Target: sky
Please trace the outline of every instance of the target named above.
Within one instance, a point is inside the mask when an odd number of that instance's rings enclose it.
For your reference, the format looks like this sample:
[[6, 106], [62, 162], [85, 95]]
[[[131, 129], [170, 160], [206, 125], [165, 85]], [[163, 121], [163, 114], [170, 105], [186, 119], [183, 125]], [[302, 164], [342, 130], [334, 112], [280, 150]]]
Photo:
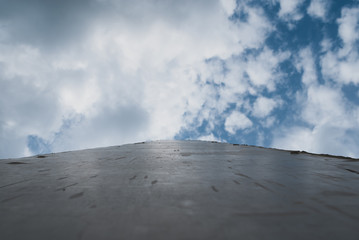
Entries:
[[22, 157], [37, 154], [116, 145], [143, 141], [171, 139], [193, 139], [226, 142], [348, 156], [359, 157], [359, 0], [181, 0], [64, 0], [58, 1], [36, 0], [0, 0], [0, 158]]

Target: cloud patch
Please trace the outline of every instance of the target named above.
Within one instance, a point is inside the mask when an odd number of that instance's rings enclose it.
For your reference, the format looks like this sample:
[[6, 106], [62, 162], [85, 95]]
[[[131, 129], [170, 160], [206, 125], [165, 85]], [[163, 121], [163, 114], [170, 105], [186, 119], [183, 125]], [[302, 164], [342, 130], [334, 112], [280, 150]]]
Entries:
[[276, 101], [276, 100], [264, 97], [258, 97], [255, 102], [254, 102], [252, 115], [258, 118], [263, 118], [268, 116], [280, 103], [280, 101]]
[[236, 111], [234, 111], [226, 118], [225, 123], [225, 130], [231, 134], [235, 134], [237, 130], [243, 130], [252, 126], [253, 124], [251, 120], [245, 115], [243, 113]]
[[327, 16], [327, 12], [329, 7], [330, 2], [325, 0], [311, 0], [310, 4], [307, 9], [307, 13], [312, 17], [320, 19], [324, 21], [325, 21]]
[[[277, 0], [280, 6], [280, 9], [278, 13], [278, 16], [282, 19], [286, 21], [291, 22], [300, 20], [303, 16], [304, 15], [300, 12], [300, 8], [304, 1], [305, 0], [294, 0], [290, 1], [284, 0]], [[292, 23], [290, 26], [291, 28], [295, 26]]]
[[[358, 5], [344, 1], [332, 2], [336, 8], [321, 0], [269, 1], [202, 0], [198, 1], [140, 1], [116, 0], [64, 1], [30, 1], [6, 1], [0, 13], [0, 157], [15, 157], [47, 152], [113, 145], [156, 139], [200, 139], [284, 147], [294, 147], [309, 151], [356, 155], [359, 109], [358, 36]], [[304, 34], [303, 30], [313, 29], [313, 34]]]

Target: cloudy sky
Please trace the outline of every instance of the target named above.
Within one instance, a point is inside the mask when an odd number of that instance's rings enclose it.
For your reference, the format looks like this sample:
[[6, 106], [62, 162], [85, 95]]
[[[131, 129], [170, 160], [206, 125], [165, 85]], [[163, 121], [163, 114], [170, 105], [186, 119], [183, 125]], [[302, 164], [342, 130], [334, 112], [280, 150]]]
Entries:
[[200, 0], [64, 0], [58, 1], [36, 0], [0, 0], [0, 158], [19, 157], [37, 154], [162, 139], [192, 139], [211, 140], [359, 157], [359, 0]]

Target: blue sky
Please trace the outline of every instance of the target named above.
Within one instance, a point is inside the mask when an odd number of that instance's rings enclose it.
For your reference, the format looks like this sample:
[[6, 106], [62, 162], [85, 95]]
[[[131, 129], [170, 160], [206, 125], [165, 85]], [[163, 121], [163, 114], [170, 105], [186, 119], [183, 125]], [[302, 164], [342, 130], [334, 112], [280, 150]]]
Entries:
[[232, 0], [184, 1], [124, 0], [42, 1], [3, 1], [0, 17], [0, 158], [29, 156], [34, 154], [64, 151], [160, 139], [197, 139], [218, 141], [359, 157], [359, 1], [299, 0], [236, 1]]

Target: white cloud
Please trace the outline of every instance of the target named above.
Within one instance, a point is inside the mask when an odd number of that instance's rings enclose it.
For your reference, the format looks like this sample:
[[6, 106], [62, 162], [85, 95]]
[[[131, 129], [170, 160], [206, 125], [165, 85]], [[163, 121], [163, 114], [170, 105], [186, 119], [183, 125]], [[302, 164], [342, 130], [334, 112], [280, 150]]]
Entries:
[[225, 123], [225, 130], [231, 134], [235, 134], [237, 130], [240, 130], [248, 128], [252, 126], [253, 124], [251, 120], [245, 115], [242, 113], [237, 111], [234, 111], [226, 118]]
[[302, 150], [319, 154], [324, 153], [329, 154], [346, 156], [355, 157], [359, 155], [359, 151], [357, 147], [357, 141], [359, 140], [356, 136], [359, 132], [357, 128], [353, 134], [349, 134], [345, 129], [337, 127], [323, 126], [319, 126], [313, 128], [295, 127], [287, 129], [284, 131], [280, 131], [276, 137], [272, 145], [273, 147], [291, 150]]
[[[1, 77], [0, 114], [1, 146], [16, 145], [1, 150], [1, 156], [20, 156], [31, 153], [27, 145], [27, 137], [33, 135], [48, 143], [53, 151], [111, 145], [151, 139], [171, 139], [184, 127], [208, 120], [208, 137], [218, 120], [218, 116], [225, 111], [230, 103], [238, 102], [241, 94], [247, 91], [248, 82], [243, 76], [245, 64], [242, 60], [238, 62], [234, 56], [240, 56], [246, 48], [262, 48], [268, 34], [274, 29], [262, 9], [241, 4], [241, 8], [248, 16], [247, 22], [231, 22], [228, 17], [236, 10], [236, 1], [167, 1], [159, 4], [154, 1], [143, 1], [139, 4], [132, 1], [116, 1], [108, 0], [82, 5], [65, 4], [60, 6], [43, 1], [41, 7], [35, 5], [27, 12], [26, 4], [16, 12], [10, 12], [6, 20], [9, 24], [1, 25], [0, 41], [0, 73]], [[58, 21], [56, 16], [62, 16], [65, 10], [67, 19], [73, 19], [73, 23]], [[267, 64], [266, 77], [271, 79], [273, 65]], [[211, 79], [224, 87], [218, 88], [205, 83]], [[229, 73], [223, 74], [222, 59], [229, 69]], [[221, 59], [211, 66], [207, 59]], [[40, 27], [34, 19], [41, 19]], [[50, 31], [45, 34], [43, 28]]]
[[[333, 51], [328, 50], [323, 56], [321, 60], [322, 73], [325, 78], [331, 79], [338, 83], [343, 84], [347, 84], [351, 83], [358, 84], [359, 82], [359, 71], [357, 66], [359, 66], [359, 58], [357, 42], [359, 39], [357, 32], [359, 31], [359, 8], [343, 8], [341, 12], [341, 18], [337, 19], [339, 35], [343, 42], [343, 46], [339, 50]], [[323, 45], [327, 44], [328, 40], [324, 39], [323, 41]]]
[[[358, 119], [359, 107], [352, 102], [348, 101], [340, 89], [342, 85], [352, 83], [359, 84], [359, 73], [356, 66], [359, 66], [357, 42], [359, 38], [357, 34], [359, 23], [359, 8], [343, 8], [341, 14], [341, 18], [337, 20], [339, 31], [339, 36], [342, 40], [343, 44], [341, 48], [332, 50], [333, 43], [326, 37], [321, 43], [323, 54], [320, 61], [322, 75], [325, 81], [323, 85], [318, 82], [318, 75], [315, 65], [315, 57], [311, 49], [307, 47], [300, 50], [295, 65], [298, 71], [303, 73], [301, 78], [303, 90], [296, 93], [296, 113], [298, 114], [294, 119], [305, 125], [306, 127], [291, 126], [278, 128], [274, 135], [275, 135], [272, 146], [281, 148], [303, 150], [318, 153], [325, 153], [355, 157], [359, 155], [359, 151], [357, 147], [359, 130]], [[320, 14], [312, 11], [311, 14]]]
[[324, 22], [326, 19], [326, 17], [329, 5], [329, 1], [327, 0], [311, 0], [311, 2], [308, 8], [307, 9], [308, 14], [313, 17], [322, 19]]
[[303, 109], [302, 116], [304, 120], [312, 125], [327, 125], [339, 127], [348, 128], [353, 127], [353, 122], [351, 118], [348, 118], [352, 113], [346, 111], [346, 104], [343, 97], [340, 92], [336, 89], [331, 87], [323, 86], [313, 86], [307, 89], [305, 102], [303, 104]]
[[[322, 42], [321, 62], [324, 85], [319, 83], [315, 55], [311, 48], [305, 48], [293, 54], [280, 48], [275, 51], [266, 46], [267, 37], [275, 30], [273, 19], [268, 19], [263, 9], [245, 1], [189, 1], [143, 1], [139, 4], [126, 0], [104, 0], [82, 5], [63, 4], [59, 10], [58, 3], [50, 4], [44, 0], [41, 7], [25, 5], [16, 12], [0, 17], [0, 156], [10, 157], [32, 154], [26, 138], [32, 136], [39, 141], [39, 148], [60, 151], [159, 139], [171, 139], [183, 130], [193, 130], [198, 139], [217, 140], [214, 133], [224, 122], [224, 130], [233, 136], [239, 129], [247, 133], [254, 129], [258, 130], [257, 143], [261, 144], [269, 139], [259, 128], [275, 128], [280, 121], [274, 110], [286, 104], [282, 98], [283, 84], [291, 84], [282, 72], [281, 62], [294, 59], [297, 71], [302, 73], [302, 88], [296, 92], [295, 106], [297, 115], [294, 119], [304, 124], [303, 128], [279, 125], [275, 135], [274, 146], [302, 148], [308, 151], [357, 154], [355, 145], [358, 141], [359, 110], [357, 106], [347, 101], [339, 89], [345, 83], [359, 84], [357, 40], [358, 8], [343, 8], [341, 18], [337, 21], [343, 45], [339, 50], [331, 50], [334, 43], [327, 39]], [[303, 1], [280, 1], [280, 19], [290, 24], [302, 17], [301, 9]], [[312, 16], [319, 17], [327, 15], [316, 8], [321, 1], [313, 1], [307, 10]], [[243, 14], [244, 21], [232, 21], [228, 18], [235, 12]], [[69, 24], [68, 20], [57, 21], [66, 12], [67, 19], [73, 19], [73, 24]], [[251, 121], [249, 115], [260, 119]], [[267, 94], [275, 96], [267, 99]], [[199, 132], [201, 126], [206, 129]], [[258, 121], [261, 126], [254, 126]]]
[[274, 135], [273, 147], [279, 147], [287, 149], [295, 149], [318, 153], [325, 153], [348, 156], [358, 156], [359, 152], [355, 146], [358, 140], [357, 134], [359, 131], [357, 119], [359, 108], [346, 100], [344, 96], [337, 86], [328, 84], [323, 85], [319, 85], [316, 79], [316, 74], [312, 68], [312, 57], [308, 49], [303, 49], [300, 54], [302, 59], [300, 64], [303, 70], [302, 80], [304, 84], [302, 92], [297, 93], [296, 105], [298, 117], [294, 118], [309, 127], [296, 127], [291, 126], [278, 128]]
[[[272, 145], [278, 147], [289, 149], [295, 149], [318, 153], [325, 153], [357, 157], [359, 152], [355, 146], [358, 141], [357, 133], [359, 132], [358, 118], [359, 107], [347, 100], [342, 92], [338, 88], [338, 84], [327, 81], [323, 84], [319, 84], [314, 66], [314, 59], [313, 54], [309, 48], [304, 48], [299, 51], [299, 55], [296, 66], [299, 71], [303, 71], [302, 79], [303, 85], [303, 91], [297, 93], [296, 103], [297, 113], [295, 120], [300, 122], [308, 127], [297, 127], [295, 126], [281, 127], [277, 129]], [[335, 74], [340, 78], [336, 68], [338, 58], [335, 53], [328, 51], [322, 60], [322, 64], [326, 67], [322, 69], [323, 73], [327, 69], [327, 75], [333, 76]]]
[[211, 132], [211, 134], [204, 136], [199, 137], [198, 140], [209, 141], [224, 142], [224, 141], [218, 138], [216, 138]]
[[357, 33], [359, 29], [359, 8], [343, 8], [341, 12], [341, 18], [337, 20], [337, 21], [339, 25], [339, 35], [343, 41], [345, 45], [350, 45], [350, 47], [352, 47], [351, 45], [356, 41], [359, 39], [359, 37]]
[[254, 103], [253, 106], [253, 110], [252, 115], [259, 118], [263, 118], [268, 116], [279, 104], [279, 101], [274, 101], [276, 100], [272, 99], [264, 97], [258, 97]]
[[331, 79], [336, 82], [342, 84], [347, 84], [351, 83], [358, 84], [359, 82], [359, 70], [357, 66], [359, 65], [359, 57], [357, 53], [350, 54], [350, 55], [343, 59], [342, 59], [334, 52], [328, 52], [322, 57], [321, 61], [322, 69], [322, 73], [326, 78]]
[[268, 117], [267, 117], [261, 121], [261, 125], [266, 128], [269, 128], [273, 127], [273, 126], [276, 122], [276, 118], [274, 116], [270, 116]]
[[283, 61], [289, 57], [289, 52], [281, 52], [274, 55], [273, 51], [267, 48], [263, 48], [265, 49], [257, 56], [251, 56], [250, 55], [245, 68], [248, 75], [251, 83], [256, 87], [260, 88], [262, 87], [266, 88], [270, 91], [275, 91], [276, 80], [279, 80], [279, 76], [277, 73], [278, 64]]
[[227, 15], [232, 15], [236, 7], [236, 0], [220, 0], [221, 3]]
[[243, 11], [243, 13], [247, 15], [246, 21], [238, 23], [238, 29], [240, 36], [240, 43], [243, 48], [255, 48], [262, 47], [262, 45], [265, 41], [266, 37], [270, 32], [274, 30], [273, 26], [265, 15], [263, 9], [259, 8], [249, 7], [243, 4], [240, 4], [239, 11]]
[[303, 16], [299, 11], [300, 6], [303, 4], [304, 0], [289, 0], [291, 1], [285, 0], [278, 0], [276, 1], [280, 3], [280, 9], [278, 15], [278, 16], [287, 21], [296, 21], [300, 20]]
[[312, 52], [309, 47], [305, 47], [307, 48], [302, 49], [299, 51], [299, 55], [297, 59], [297, 62], [296, 67], [298, 71], [302, 71], [303, 72], [302, 81], [306, 86], [314, 85], [318, 83], [317, 80], [317, 75], [315, 67], [315, 62], [313, 58]]

